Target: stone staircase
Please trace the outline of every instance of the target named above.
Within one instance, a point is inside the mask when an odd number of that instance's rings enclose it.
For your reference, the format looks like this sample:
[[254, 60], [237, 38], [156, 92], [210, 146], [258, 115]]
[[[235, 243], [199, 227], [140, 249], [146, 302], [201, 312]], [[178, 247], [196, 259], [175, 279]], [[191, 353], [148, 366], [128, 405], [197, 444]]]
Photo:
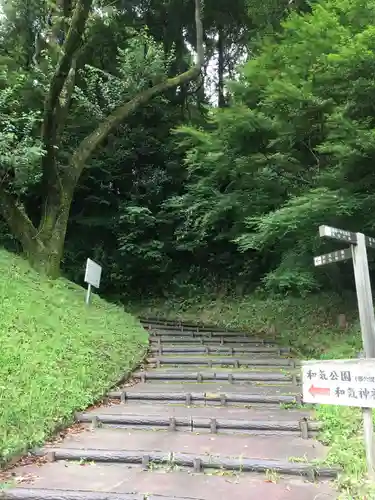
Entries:
[[142, 321], [151, 336], [148, 363], [134, 374], [132, 380], [108, 394], [105, 404], [77, 415], [77, 426], [62, 441], [49, 444], [36, 453], [43, 462], [20, 468], [16, 473], [31, 480], [4, 490], [0, 496], [7, 499], [78, 500], [224, 500], [232, 496], [238, 500], [266, 498], [292, 500], [335, 499], [337, 495], [332, 483], [339, 469], [319, 465], [327, 451], [315, 438], [321, 426], [301, 404], [299, 361], [293, 358], [290, 349], [278, 347], [273, 339], [256, 339], [237, 330], [220, 331], [214, 328], [147, 318]]

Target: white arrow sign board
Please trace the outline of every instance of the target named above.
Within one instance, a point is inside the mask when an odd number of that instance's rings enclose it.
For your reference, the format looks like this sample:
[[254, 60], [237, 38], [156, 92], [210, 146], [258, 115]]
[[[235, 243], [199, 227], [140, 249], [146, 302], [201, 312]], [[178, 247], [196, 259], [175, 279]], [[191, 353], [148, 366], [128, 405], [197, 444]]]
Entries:
[[94, 288], [99, 288], [100, 284], [101, 275], [102, 271], [102, 267], [92, 260], [88, 258], [87, 261], [84, 281], [90, 285], [96, 287]]
[[303, 403], [331, 404], [333, 405], [352, 406], [370, 408], [375, 408], [375, 359], [368, 359], [331, 360], [305, 361], [302, 365], [303, 391]]

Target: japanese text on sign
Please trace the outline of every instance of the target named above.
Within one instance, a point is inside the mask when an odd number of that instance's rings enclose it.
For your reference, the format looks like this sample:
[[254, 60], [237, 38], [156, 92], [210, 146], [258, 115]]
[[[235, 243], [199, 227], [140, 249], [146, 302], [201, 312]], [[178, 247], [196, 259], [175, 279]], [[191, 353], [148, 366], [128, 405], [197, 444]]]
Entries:
[[357, 359], [353, 360], [308, 361], [303, 363], [302, 367], [303, 385], [303, 401], [306, 403], [330, 404], [348, 406], [369, 407], [375, 408], [375, 359]]
[[337, 262], [349, 259], [352, 257], [352, 253], [351, 248], [346, 248], [348, 249], [344, 249], [328, 253], [328, 254], [321, 255], [316, 257], [314, 257], [314, 265], [317, 266], [323, 265], [335, 262]]
[[324, 225], [319, 227], [319, 233], [321, 237], [327, 237], [352, 243], [356, 243], [357, 242], [357, 238], [356, 233], [352, 233], [352, 232]]

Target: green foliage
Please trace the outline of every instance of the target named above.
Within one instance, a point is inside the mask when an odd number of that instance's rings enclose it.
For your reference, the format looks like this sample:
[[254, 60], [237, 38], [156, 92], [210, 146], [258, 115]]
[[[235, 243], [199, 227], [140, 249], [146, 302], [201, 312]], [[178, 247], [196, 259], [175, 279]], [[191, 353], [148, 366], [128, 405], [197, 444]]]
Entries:
[[80, 263], [88, 256], [87, 251], [105, 266], [106, 272], [103, 276], [103, 290], [114, 295], [156, 291], [168, 280], [172, 272], [169, 252], [173, 253], [173, 222], [167, 216], [162, 206], [165, 195], [181, 187], [182, 177], [179, 169], [180, 154], [174, 150], [172, 141], [169, 135], [169, 127], [178, 124], [182, 117], [174, 107], [160, 99], [133, 116], [112, 138], [111, 142], [92, 161], [90, 167], [84, 174], [73, 205], [64, 264], [64, 268], [72, 279], [81, 276], [83, 271]]
[[[80, 262], [90, 253], [109, 269], [103, 281], [105, 292], [122, 295], [125, 282], [127, 291], [157, 293], [171, 286], [184, 292], [204, 281], [205, 287], [252, 290], [258, 288], [273, 294], [304, 294], [324, 289], [341, 290], [353, 286], [351, 266], [336, 265], [314, 270], [312, 256], [338, 247], [333, 243], [321, 241], [316, 230], [323, 223], [375, 234], [373, 216], [375, 180], [372, 165], [375, 152], [373, 89], [375, 31], [372, 24], [375, 2], [324, 0], [312, 3], [275, 1], [261, 3], [235, 1], [228, 16], [225, 2], [206, 2], [204, 10], [207, 58], [217, 57], [220, 46], [225, 78], [231, 77], [226, 86], [226, 106], [220, 109], [207, 106], [208, 91], [218, 83], [218, 73], [201, 88], [191, 85], [169, 92], [138, 112], [103, 144], [80, 181], [72, 207], [63, 269], [71, 276], [81, 276]], [[168, 75], [185, 70], [191, 57], [188, 46], [195, 41], [193, 6], [178, 0], [157, 0], [150, 11], [148, 2], [138, 1], [126, 7], [117, 1], [90, 17], [83, 51], [78, 61], [79, 75], [62, 143], [57, 152], [59, 166], [65, 166], [78, 143], [118, 105]], [[32, 62], [35, 46], [30, 50], [30, 41], [45, 21], [46, 5], [42, 0], [19, 1], [8, 0], [0, 32], [4, 44], [0, 56], [6, 85], [2, 84], [1, 118], [4, 132], [1, 144], [2, 170], [14, 174], [14, 188], [24, 196], [32, 221], [39, 219], [44, 188], [39, 182], [41, 149], [38, 140], [41, 110], [56, 56], [52, 48], [44, 45], [37, 67]], [[269, 33], [260, 41], [254, 33]], [[252, 57], [242, 64], [245, 52]], [[17, 30], [21, 25], [31, 30]]]
[[0, 125], [1, 129], [0, 142], [0, 171], [3, 182], [7, 183], [9, 174], [14, 174], [13, 184], [15, 189], [20, 190], [37, 179], [40, 174], [40, 159], [44, 152], [40, 141], [34, 138], [35, 129], [41, 126], [41, 114], [40, 110], [27, 109], [25, 97], [30, 90], [27, 76], [24, 72], [13, 73], [3, 66], [0, 71]]
[[[163, 251], [166, 241], [161, 241], [158, 234], [165, 226], [168, 240], [170, 222], [165, 220], [161, 208], [165, 190], [179, 190], [183, 175], [175, 169], [181, 155], [174, 152], [169, 135], [169, 130], [182, 122], [187, 114], [198, 116], [195, 96], [191, 97], [186, 89], [171, 90], [164, 96], [155, 99], [152, 104], [137, 112], [102, 144], [103, 148], [91, 159], [90, 168], [82, 177], [72, 207], [68, 233], [68, 242], [64, 258], [64, 270], [71, 276], [80, 277], [82, 259], [89, 253], [107, 266], [106, 282], [111, 284], [113, 293], [126, 283], [137, 282], [141, 273], [147, 283], [147, 269], [156, 270], [156, 262], [170, 262]], [[178, 30], [174, 24], [158, 32], [159, 15], [166, 6], [161, 0], [150, 16], [148, 6], [139, 1], [130, 9], [114, 4], [108, 9], [97, 3], [88, 20], [83, 45], [77, 56], [77, 77], [72, 99], [65, 100], [67, 88], [63, 90], [55, 116], [64, 126], [57, 126], [57, 137], [55, 142], [53, 127], [48, 127], [49, 139], [55, 144], [44, 169], [54, 170], [54, 156], [60, 180], [64, 178], [73, 153], [81, 142], [117, 107], [151, 86], [187, 68], [190, 57], [182, 35], [184, 26], [194, 20], [194, 12], [188, 12], [188, 17], [176, 19]], [[3, 133], [0, 146], [2, 187], [15, 196], [14, 203], [24, 202], [26, 214], [37, 227], [43, 213], [47, 192], [54, 175], [40, 175], [43, 152], [40, 141], [45, 101], [60, 52], [63, 32], [58, 29], [62, 19], [55, 4], [41, 0], [29, 0], [23, 3], [18, 0], [6, 0], [0, 24], [0, 37], [3, 43], [0, 52], [1, 82], [0, 116]], [[152, 230], [147, 217], [139, 217], [136, 223], [132, 220], [131, 207], [138, 207], [143, 213], [150, 212], [156, 221]], [[4, 234], [0, 239], [9, 242], [8, 234]], [[159, 268], [158, 275], [164, 271], [165, 266]], [[21, 25], [24, 29], [22, 33], [17, 32]]]
[[[154, 273], [159, 274], [167, 264], [166, 258], [164, 252], [164, 243], [157, 238], [157, 228], [160, 223], [148, 208], [137, 206], [127, 206], [122, 209], [120, 221], [119, 251], [123, 258], [128, 261], [128, 266], [131, 268], [141, 262], [147, 262], [148, 277]], [[145, 239], [145, 233], [149, 234], [149, 238]]]
[[[312, 4], [312, 11], [304, 14], [294, 12], [284, 21], [280, 33], [265, 39], [252, 59], [243, 66], [238, 80], [229, 84], [232, 94], [232, 106], [213, 112], [205, 131], [184, 127], [179, 130], [180, 143], [186, 147], [187, 182], [183, 193], [167, 202], [179, 221], [176, 232], [178, 242], [186, 241], [188, 251], [212, 247], [218, 240], [232, 255], [233, 266], [229, 273], [242, 268], [241, 276], [249, 279], [248, 269], [251, 265], [259, 271], [250, 277], [269, 292], [304, 294], [324, 287], [341, 288], [350, 284], [352, 270], [333, 266], [317, 273], [313, 267], [313, 255], [329, 251], [334, 248], [317, 237], [318, 226], [323, 223], [371, 234], [375, 229], [371, 209], [375, 202], [373, 189], [375, 181], [372, 165], [375, 154], [373, 73], [375, 68], [374, 46], [375, 31], [372, 25], [375, 2], [325, 0]], [[233, 243], [243, 255], [242, 261]]]
[[1, 250], [0, 255], [0, 294], [2, 306], [0, 321], [0, 405], [2, 409], [0, 417], [0, 462], [6, 461], [16, 453], [23, 453], [31, 446], [40, 445], [57, 429], [71, 421], [74, 411], [83, 409], [104, 395], [109, 388], [138, 364], [147, 348], [147, 335], [137, 320], [118, 307], [109, 304], [96, 296], [88, 309], [84, 302], [84, 289], [65, 280], [50, 281], [43, 279], [21, 259]]
[[262, 286], [265, 292], [275, 295], [279, 294], [286, 296], [290, 294], [305, 297], [310, 293], [319, 291], [320, 285], [313, 271], [309, 269], [306, 262], [301, 255], [292, 250], [288, 254], [284, 254], [280, 265], [274, 270], [267, 273], [261, 281]]
[[125, 48], [118, 48], [117, 61], [117, 66], [115, 74], [109, 73], [102, 69], [87, 64], [81, 73], [84, 80], [82, 88], [76, 87], [76, 98], [79, 103], [78, 112], [86, 112], [89, 118], [101, 121], [117, 107], [136, 96], [140, 92], [162, 80], [167, 76], [174, 58], [173, 50], [166, 56], [162, 45], [149, 35], [146, 29], [139, 31], [128, 29]]

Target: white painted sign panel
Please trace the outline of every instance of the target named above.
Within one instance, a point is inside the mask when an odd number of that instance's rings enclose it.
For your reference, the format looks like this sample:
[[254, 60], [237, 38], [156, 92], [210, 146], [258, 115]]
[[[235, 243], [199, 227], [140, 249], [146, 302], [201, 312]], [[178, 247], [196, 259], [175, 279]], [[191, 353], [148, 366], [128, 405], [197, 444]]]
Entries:
[[315, 257], [314, 258], [314, 264], [315, 266], [319, 266], [335, 262], [338, 262], [350, 259], [352, 258], [352, 252], [351, 248], [346, 248], [348, 249], [344, 249], [332, 252], [322, 255]]
[[303, 403], [313, 403], [360, 407], [375, 408], [375, 358], [368, 359], [330, 360], [305, 361], [302, 365], [303, 393]]
[[92, 260], [88, 258], [87, 261], [84, 281], [89, 284], [95, 287], [95, 288], [99, 288], [100, 284], [101, 275], [102, 271], [102, 267]]

